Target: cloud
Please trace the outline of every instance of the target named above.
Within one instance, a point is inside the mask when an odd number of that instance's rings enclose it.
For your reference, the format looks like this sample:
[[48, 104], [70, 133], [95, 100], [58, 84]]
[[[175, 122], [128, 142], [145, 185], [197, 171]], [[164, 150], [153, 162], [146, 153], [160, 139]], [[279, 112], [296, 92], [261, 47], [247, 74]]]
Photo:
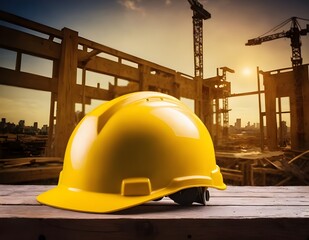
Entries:
[[165, 0], [165, 5], [167, 5], [168, 6], [172, 4], [172, 0]]
[[145, 14], [145, 10], [144, 8], [140, 6], [140, 2], [143, 0], [119, 0], [118, 2], [127, 9], [131, 11], [139, 12], [143, 14]]

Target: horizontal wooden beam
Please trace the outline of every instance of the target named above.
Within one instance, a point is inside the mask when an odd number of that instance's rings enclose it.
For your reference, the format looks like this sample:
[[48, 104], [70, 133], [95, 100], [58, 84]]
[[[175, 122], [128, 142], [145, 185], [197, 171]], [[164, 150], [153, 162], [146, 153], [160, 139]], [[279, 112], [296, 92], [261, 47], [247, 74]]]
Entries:
[[[139, 70], [136, 68], [117, 62], [104, 58], [95, 56], [90, 59], [87, 63], [85, 68], [87, 70], [95, 72], [112, 76], [116, 77], [130, 81], [139, 82], [140, 78], [139, 77]], [[79, 60], [78, 67], [83, 68], [83, 64], [82, 60], [88, 55], [83, 51], [79, 50], [78, 53], [78, 58]]]
[[[257, 91], [253, 91], [251, 92], [237, 93], [232, 94], [228, 97], [235, 97], [246, 96], [253, 95], [257, 95], [260, 93]], [[265, 92], [264, 91], [260, 91], [261, 94]]]
[[176, 78], [176, 82], [180, 87], [180, 96], [186, 98], [195, 99], [196, 97], [196, 84], [195, 80], [183, 76], [179, 76]]
[[56, 92], [57, 86], [57, 79], [53, 78], [50, 78], [34, 74], [24, 72], [20, 72], [13, 70], [0, 67], [0, 84], [5, 85], [17, 87], [27, 88], [29, 89], [45, 91], [52, 92]]
[[172, 78], [168, 78], [160, 76], [159, 76], [155, 74], [154, 75], [150, 74], [148, 77], [148, 84], [154, 86], [158, 87], [159, 88], [172, 90], [173, 86], [173, 83], [176, 81]]
[[53, 60], [55, 59], [59, 59], [60, 55], [61, 47], [59, 43], [54, 42], [51, 40], [46, 39], [16, 30], [2, 26], [0, 26], [0, 35], [6, 37], [0, 37], [0, 47], [12, 50], [18, 52], [26, 53], [32, 55], [44, 58]]
[[111, 84], [110, 85], [110, 90], [111, 88], [113, 92], [118, 96], [123, 95], [129, 93], [135, 92], [139, 90], [139, 84], [131, 82], [132, 83], [130, 83], [126, 86], [115, 86]]
[[[85, 86], [85, 97], [90, 99], [105, 100], [109, 100], [113, 99], [113, 95], [111, 91], [105, 89], [97, 88], [89, 86]], [[82, 96], [83, 94], [83, 86], [81, 85], [75, 85], [75, 91], [77, 96]]]
[[[0, 84], [4, 85], [24, 88], [44, 91], [57, 93], [57, 78], [50, 78], [34, 74], [24, 72], [20, 72], [13, 70], [0, 67]], [[89, 86], [85, 86], [85, 91], [86, 103], [90, 103], [88, 99], [108, 100], [112, 99], [112, 95], [109, 90], [97, 88]], [[74, 98], [77, 103], [81, 103], [82, 101], [83, 90], [81, 85], [75, 85], [76, 93]]]
[[16, 15], [6, 12], [0, 10], [0, 20], [20, 26], [51, 36], [56, 36], [54, 37], [62, 38], [62, 33], [60, 30], [41, 24], [30, 20], [25, 18], [20, 17]]
[[152, 62], [146, 60], [129, 54], [120, 51], [101, 44], [92, 41], [84, 38], [83, 37], [79, 37], [79, 44], [89, 47], [89, 48], [98, 50], [105, 53], [109, 54], [118, 58], [127, 60], [137, 64], [146, 65], [155, 70], [159, 70], [167, 73], [174, 74], [175, 70], [168, 68]]

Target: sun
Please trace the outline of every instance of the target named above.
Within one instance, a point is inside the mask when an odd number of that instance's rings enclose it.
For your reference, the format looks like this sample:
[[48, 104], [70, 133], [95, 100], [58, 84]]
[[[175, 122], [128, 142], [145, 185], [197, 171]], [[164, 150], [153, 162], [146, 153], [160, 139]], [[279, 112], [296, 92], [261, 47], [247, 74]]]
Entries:
[[248, 76], [252, 74], [252, 70], [248, 67], [244, 67], [242, 70], [242, 74], [245, 76]]

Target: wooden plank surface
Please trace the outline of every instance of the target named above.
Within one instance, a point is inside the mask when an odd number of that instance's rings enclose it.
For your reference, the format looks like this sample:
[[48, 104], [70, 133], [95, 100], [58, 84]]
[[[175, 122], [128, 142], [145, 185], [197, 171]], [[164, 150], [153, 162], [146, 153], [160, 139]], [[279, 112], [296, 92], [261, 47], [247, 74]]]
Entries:
[[210, 200], [207, 206], [196, 205], [188, 207], [179, 206], [167, 198], [157, 202], [152, 202], [122, 211], [110, 214], [95, 214], [70, 211], [50, 207], [39, 204], [35, 199], [38, 194], [55, 186], [25, 185], [0, 185], [0, 239], [207, 239], [237, 239], [242, 238], [259, 239], [263, 237], [274, 239], [309, 239], [309, 186], [299, 187], [242, 187], [230, 186], [224, 191], [210, 189]]

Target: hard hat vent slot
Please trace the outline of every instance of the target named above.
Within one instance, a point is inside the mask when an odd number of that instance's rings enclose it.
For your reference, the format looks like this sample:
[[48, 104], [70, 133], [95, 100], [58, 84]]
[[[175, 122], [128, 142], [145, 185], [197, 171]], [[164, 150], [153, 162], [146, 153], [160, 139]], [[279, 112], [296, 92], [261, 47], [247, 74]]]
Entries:
[[124, 196], [137, 196], [150, 195], [151, 191], [151, 184], [149, 178], [126, 178], [128, 179], [123, 179], [121, 189], [121, 194]]
[[148, 97], [150, 98], [146, 98], [147, 103], [148, 102], [155, 101], [164, 101], [164, 98], [162, 97]]

